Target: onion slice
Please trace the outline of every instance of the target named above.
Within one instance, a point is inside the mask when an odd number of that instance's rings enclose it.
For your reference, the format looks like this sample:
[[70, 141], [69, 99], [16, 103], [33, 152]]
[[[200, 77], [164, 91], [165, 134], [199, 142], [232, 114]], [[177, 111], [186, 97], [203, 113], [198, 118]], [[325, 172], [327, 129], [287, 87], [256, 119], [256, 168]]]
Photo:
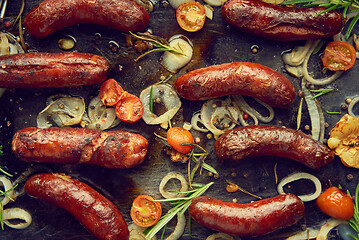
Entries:
[[311, 201], [315, 199], [320, 195], [322, 190], [322, 186], [320, 181], [318, 178], [311, 174], [303, 172], [299, 172], [290, 175], [281, 180], [277, 187], [277, 190], [279, 194], [285, 194], [285, 192], [283, 188], [288, 183], [302, 179], [306, 179], [310, 180], [314, 183], [316, 190], [315, 192], [311, 194], [297, 196], [304, 202], [306, 202]]
[[341, 224], [344, 224], [348, 222], [344, 220], [334, 219], [336, 218], [332, 218], [328, 220], [322, 225], [322, 226], [319, 231], [316, 239], [319, 240], [327, 240], [328, 238], [328, 233], [334, 228]]
[[178, 51], [184, 53], [182, 54], [173, 53], [166, 50], [163, 54], [161, 60], [161, 64], [170, 72], [175, 73], [180, 69], [186, 65], [188, 64], [192, 57], [193, 53], [193, 45], [191, 41], [186, 37], [183, 35], [175, 35], [169, 40], [169, 44], [170, 46]]
[[206, 238], [206, 240], [233, 240], [235, 239], [231, 236], [225, 233], [215, 233], [211, 235]]
[[129, 240], [157, 240], [157, 237], [155, 236], [150, 239], [145, 237], [145, 234], [143, 233], [147, 228], [139, 226], [134, 223], [130, 223], [128, 227], [129, 231]]
[[254, 100], [263, 106], [268, 110], [269, 115], [266, 117], [264, 116], [255, 109], [248, 104], [245, 100], [243, 96], [239, 95], [234, 95], [233, 97], [237, 102], [238, 100], [239, 106], [240, 106], [242, 111], [247, 110], [251, 113], [260, 121], [264, 123], [268, 123], [272, 121], [274, 118], [274, 109], [269, 105], [256, 98], [254, 98]]
[[348, 109], [349, 116], [350, 114], [352, 117], [359, 118], [359, 116], [354, 114], [353, 109], [355, 105], [359, 102], [359, 97], [354, 97], [356, 98], [353, 98], [349, 104]]
[[184, 214], [179, 214], [181, 213], [177, 214], [177, 223], [174, 230], [165, 240], [176, 240], [180, 238], [183, 234], [185, 229], [186, 222], [186, 218]]
[[286, 240], [305, 240], [312, 239], [316, 238], [319, 232], [319, 230], [311, 228], [309, 228], [305, 230], [297, 233], [285, 239]]
[[207, 132], [210, 131], [206, 128], [203, 128], [199, 126], [199, 123], [203, 125], [204, 125], [203, 122], [200, 117], [202, 113], [198, 112], [194, 114], [193, 115], [191, 119], [191, 124], [193, 129], [201, 132]]
[[[148, 87], [142, 91], [140, 95], [140, 99], [142, 103], [144, 108], [144, 112], [142, 117], [146, 124], [152, 124], [150, 125], [160, 124], [168, 121], [173, 118], [173, 116], [177, 113], [180, 108], [182, 103], [181, 103], [180, 99], [174, 89], [170, 86], [166, 84], [159, 84], [157, 85], [153, 85]], [[153, 100], [159, 98], [166, 108], [167, 111], [163, 114], [159, 116], [150, 111], [150, 100], [155, 101]], [[151, 97], [151, 90], [152, 92], [152, 100]]]
[[8, 178], [4, 176], [0, 176], [0, 184], [3, 186], [4, 190], [2, 191], [6, 192], [6, 195], [2, 198], [1, 203], [2, 206], [4, 206], [11, 201], [14, 201], [16, 197], [16, 195], [14, 189], [13, 189], [14, 187], [12, 183]]
[[[31, 223], [32, 222], [32, 218], [30, 214], [26, 211], [24, 209], [18, 208], [9, 208], [4, 210], [3, 211], [3, 216], [2, 214], [3, 221], [6, 225], [12, 228], [17, 229], [24, 229], [28, 227]], [[16, 224], [11, 223], [9, 220], [15, 220], [15, 219], [19, 220], [23, 220], [22, 221]]]
[[[188, 184], [185, 177], [180, 173], [178, 172], [170, 172], [163, 178], [159, 186], [159, 190], [162, 196], [167, 199], [172, 198], [176, 198], [183, 197], [187, 194], [181, 194], [177, 192], [184, 192], [188, 191]], [[181, 185], [181, 186], [180, 190], [176, 191], [176, 193], [170, 192], [165, 190], [165, 187], [167, 184], [171, 179], [176, 179], [180, 181]]]
[[88, 108], [88, 119], [90, 120], [89, 124], [86, 125], [86, 128], [104, 130], [112, 128], [118, 125], [120, 122], [116, 115], [115, 108], [113, 107], [106, 107], [103, 103], [99, 98], [100, 97], [96, 96], [90, 102]]

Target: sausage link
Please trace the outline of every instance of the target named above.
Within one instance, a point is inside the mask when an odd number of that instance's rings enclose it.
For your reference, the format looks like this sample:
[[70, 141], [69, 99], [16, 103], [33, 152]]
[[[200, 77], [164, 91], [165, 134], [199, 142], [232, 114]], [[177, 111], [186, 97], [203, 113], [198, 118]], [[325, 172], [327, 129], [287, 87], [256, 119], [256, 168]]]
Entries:
[[25, 190], [29, 195], [62, 208], [66, 210], [70, 213], [91, 233], [99, 239], [110, 240], [125, 240], [129, 238], [129, 232], [127, 224], [120, 211], [112, 202], [86, 184], [78, 180], [66, 175], [58, 173], [43, 173], [32, 176], [25, 182]]
[[92, 54], [72, 52], [63, 52], [61, 53], [28, 53], [9, 55], [0, 56], [0, 87], [7, 88], [48, 88], [71, 87], [98, 84], [106, 80], [110, 70], [110, 64], [106, 58]]
[[305, 208], [303, 202], [296, 196], [292, 194], [285, 194], [245, 204], [240, 203], [226, 202], [213, 198], [205, 196], [194, 198], [188, 210], [191, 217], [200, 224], [211, 229], [232, 235], [243, 237], [251, 237], [265, 235], [281, 228], [290, 226], [298, 222], [304, 215]]
[[338, 33], [343, 29], [345, 22], [343, 15], [340, 12], [332, 11], [321, 13], [326, 9], [321, 7], [309, 8], [297, 8], [278, 5], [274, 5], [258, 0], [228, 0], [222, 7], [222, 16], [227, 23], [243, 31], [258, 35], [263, 37], [280, 41], [290, 41], [314, 39], [324, 38], [332, 36]]
[[333, 152], [322, 143], [313, 139], [302, 132], [291, 129], [274, 126], [260, 126], [253, 125], [249, 126], [241, 127], [228, 131], [215, 141], [215, 151], [218, 157], [223, 161], [227, 160], [232, 161], [239, 161], [247, 157], [268, 156], [275, 156], [282, 157], [294, 160], [314, 169], [319, 169], [333, 160], [334, 156]]
[[60, 163], [69, 164], [89, 164], [102, 166], [108, 168], [113, 168], [122, 169], [135, 167], [143, 162], [148, 150], [148, 141], [140, 135], [122, 130], [104, 132], [103, 131], [81, 128], [56, 128], [42, 129], [31, 127], [17, 131], [13, 138], [12, 145], [12, 149], [16, 157], [25, 161], [32, 162]]
[[228, 95], [243, 95], [255, 97], [272, 106], [282, 108], [287, 107], [296, 99], [296, 93], [293, 85], [286, 77], [270, 68], [259, 64], [247, 62], [235, 62], [215, 65], [191, 71], [177, 78], [174, 84], [174, 88], [181, 97], [190, 100], [206, 100]]
[[64, 28], [83, 23], [87, 23], [100, 25], [113, 28], [117, 30], [126, 32], [133, 31], [143, 31], [149, 23], [149, 15], [146, 9], [133, 0], [91, 0], [44, 0], [27, 14], [24, 19], [24, 26], [30, 35], [38, 38], [42, 38], [48, 36], [53, 33]]

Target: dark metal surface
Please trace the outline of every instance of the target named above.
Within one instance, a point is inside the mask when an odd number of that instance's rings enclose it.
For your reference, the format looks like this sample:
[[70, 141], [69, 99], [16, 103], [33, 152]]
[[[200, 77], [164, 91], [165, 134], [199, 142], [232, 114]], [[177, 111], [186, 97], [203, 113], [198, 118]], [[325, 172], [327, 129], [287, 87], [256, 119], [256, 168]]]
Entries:
[[[128, 170], [111, 170], [94, 166], [52, 165], [29, 164], [15, 158], [11, 151], [11, 142], [14, 132], [25, 127], [36, 126], [36, 116], [45, 106], [46, 98], [52, 94], [65, 93], [83, 96], [87, 102], [98, 93], [99, 85], [89, 87], [58, 89], [9, 89], [0, 100], [0, 144], [4, 146], [4, 156], [0, 157], [0, 165], [13, 174], [15, 179], [28, 167], [40, 167], [40, 171], [64, 172], [89, 184], [109, 198], [119, 207], [127, 222], [131, 222], [129, 212], [133, 199], [140, 194], [147, 194], [159, 199], [158, 186], [163, 176], [170, 171], [179, 171], [187, 176], [187, 164], [172, 162], [163, 150], [163, 145], [155, 140], [154, 132], [165, 137], [165, 131], [157, 126], [148, 126], [141, 120], [134, 124], [121, 123], [116, 129], [124, 129], [140, 133], [150, 141], [149, 154], [144, 163], [136, 168]], [[183, 34], [193, 41], [195, 48], [193, 60], [190, 64], [172, 77], [170, 84], [179, 76], [190, 70], [210, 65], [236, 61], [248, 61], [263, 64], [285, 74], [291, 81], [299, 92], [299, 80], [290, 76], [283, 71], [282, 52], [302, 43], [281, 43], [256, 37], [228, 27], [223, 21], [220, 14], [220, 8], [215, 8], [213, 20], [207, 20], [204, 28], [196, 33], [183, 32], [176, 23], [175, 10], [158, 3], [151, 14], [149, 27], [155, 35], [167, 38], [176, 34]], [[216, 181], [206, 194], [230, 202], [235, 198], [240, 202], [249, 202], [257, 199], [241, 192], [229, 193], [225, 192], [226, 180], [236, 183], [243, 188], [264, 198], [277, 195], [274, 173], [274, 165], [278, 163], [278, 178], [280, 179], [294, 172], [303, 171], [315, 174], [321, 181], [325, 189], [331, 181], [332, 186], [339, 184], [353, 193], [359, 177], [357, 170], [344, 167], [337, 158], [329, 165], [318, 171], [311, 170], [293, 161], [271, 157], [249, 159], [235, 165], [223, 164], [219, 162], [213, 151], [214, 139], [206, 141], [205, 135], [193, 132], [194, 136], [202, 138], [201, 144], [211, 153], [206, 162], [216, 168], [219, 173], [219, 179], [210, 178], [204, 170], [202, 175], [197, 174], [194, 181], [204, 183]], [[76, 38], [77, 42], [74, 51], [98, 54], [107, 57], [112, 65], [111, 77], [116, 79], [126, 90], [138, 96], [142, 89], [159, 81], [161, 77], [170, 75], [159, 63], [160, 54], [156, 53], [148, 56], [136, 63], [134, 60], [139, 54], [125, 45], [125, 37], [122, 33], [99, 26], [83, 24], [62, 30], [44, 39], [35, 39], [24, 33], [30, 51], [51, 52], [60, 52], [57, 43], [58, 39], [69, 34]], [[5, 230], [0, 232], [0, 239], [94, 239], [73, 217], [63, 210], [30, 197], [23, 195], [14, 202], [4, 207], [21, 207], [29, 211], [34, 219], [30, 227], [24, 230], [14, 230], [5, 226]], [[327, 94], [319, 99], [324, 111], [341, 111], [340, 106], [349, 97], [357, 96], [359, 87], [356, 79], [359, 71], [357, 65], [347, 72], [337, 81], [331, 85], [336, 89], [333, 93]], [[315, 226], [328, 217], [319, 211], [313, 201], [306, 204], [306, 217], [297, 224], [260, 239], [283, 239], [288, 234], [301, 230], [302, 226]], [[276, 119], [270, 124], [296, 128], [296, 116], [299, 103], [299, 97], [289, 109], [276, 109]], [[192, 113], [199, 110], [203, 102], [191, 102], [183, 100], [183, 108], [172, 123], [179, 126], [185, 121], [189, 121]], [[192, 236], [198, 239], [204, 239], [213, 232], [192, 222]], [[21, 6], [21, 0], [13, 0], [8, 3], [6, 17], [16, 16]], [[345, 112], [340, 115], [324, 114], [328, 125], [325, 136]], [[304, 181], [293, 185], [299, 193], [313, 190], [313, 186]], [[38, 4], [41, 0], [27, 0], [24, 14]], [[112, 39], [121, 46], [117, 52], [110, 51], [109, 43]], [[305, 124], [310, 124], [307, 111], [304, 111], [304, 121], [301, 131], [311, 133], [303, 128]], [[251, 52], [252, 45], [260, 46], [260, 50], [256, 55]], [[181, 239], [190, 239], [188, 227]], [[355, 178], [349, 182], [346, 177], [350, 172]], [[95, 33], [101, 33], [101, 41], [95, 40]], [[167, 229], [166, 235], [173, 227], [174, 221]], [[168, 205], [163, 206], [168, 209]]]

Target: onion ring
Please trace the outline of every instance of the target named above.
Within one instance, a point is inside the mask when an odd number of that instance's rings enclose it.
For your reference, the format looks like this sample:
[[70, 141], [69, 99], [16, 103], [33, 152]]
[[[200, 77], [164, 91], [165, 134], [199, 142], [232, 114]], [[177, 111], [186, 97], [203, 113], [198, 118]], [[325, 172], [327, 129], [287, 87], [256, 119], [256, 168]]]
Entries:
[[206, 240], [233, 240], [235, 239], [231, 236], [225, 233], [215, 233], [211, 235], [206, 238]]
[[146, 238], [144, 233], [143, 233], [147, 228], [139, 226], [134, 223], [130, 223], [128, 227], [129, 231], [129, 240], [157, 240], [157, 237], [155, 236], [150, 239]]
[[165, 187], [170, 180], [172, 179], [176, 179], [180, 181], [181, 185], [181, 187], [179, 191], [176, 192], [184, 192], [188, 191], [188, 184], [186, 179], [181, 173], [177, 172], [170, 172], [163, 178], [159, 186], [159, 190], [162, 196], [167, 199], [171, 198], [175, 198], [184, 197], [186, 194], [175, 193], [169, 192], [165, 190]]
[[14, 189], [13, 189], [14, 187], [12, 183], [7, 177], [1, 176], [0, 177], [0, 182], [2, 185], [4, 189], [4, 192], [6, 192], [6, 195], [2, 198], [1, 202], [2, 206], [4, 206], [11, 201], [14, 201], [16, 197], [16, 195]]
[[86, 128], [93, 129], [104, 130], [112, 128], [118, 125], [121, 121], [117, 118], [116, 114], [115, 109], [114, 107], [106, 107], [103, 103], [99, 98], [98, 96], [92, 99], [89, 104], [88, 109], [88, 117], [90, 121], [90, 123], [85, 126]]
[[186, 222], [186, 218], [184, 214], [179, 214], [181, 213], [177, 214], [177, 223], [174, 230], [165, 240], [176, 240], [180, 238], [182, 236], [185, 229]]
[[[26, 211], [24, 209], [18, 208], [10, 208], [3, 210], [3, 222], [8, 226], [15, 229], [24, 229], [28, 227], [31, 223], [32, 222], [32, 218], [30, 214]], [[13, 220], [15, 219], [19, 219], [25, 221], [23, 222], [22, 222], [15, 224], [10, 223], [9, 220]]]
[[330, 231], [334, 228], [341, 224], [344, 224], [348, 222], [344, 220], [334, 219], [336, 218], [332, 218], [328, 220], [323, 224], [318, 233], [316, 240], [327, 240], [328, 238], [327, 236]]
[[206, 128], [202, 128], [197, 124], [202, 123], [200, 124], [204, 125], [203, 122], [200, 117], [201, 115], [201, 113], [199, 112], [195, 113], [194, 113], [191, 119], [191, 124], [193, 129], [197, 131], [203, 132], [207, 132], [210, 131]]
[[232, 97], [237, 101], [238, 101], [240, 107], [243, 112], [245, 108], [247, 110], [251, 113], [260, 121], [264, 123], [268, 123], [272, 121], [274, 118], [274, 109], [269, 105], [256, 98], [253, 99], [256, 101], [267, 109], [269, 113], [269, 116], [266, 117], [261, 114], [255, 109], [248, 104], [245, 100], [243, 96], [239, 95], [236, 95]]
[[303, 172], [300, 172], [289, 175], [281, 180], [277, 187], [277, 190], [279, 194], [285, 194], [283, 187], [287, 184], [291, 182], [296, 181], [300, 179], [306, 179], [310, 180], [315, 184], [316, 190], [313, 194], [302, 195], [298, 196], [303, 202], [306, 202], [311, 201], [315, 199], [320, 195], [322, 190], [322, 186], [320, 181], [318, 178], [311, 174]]
[[319, 232], [320, 231], [312, 228], [309, 228], [305, 230], [297, 233], [285, 239], [286, 240], [304, 240], [316, 238]]
[[355, 115], [353, 111], [354, 106], [359, 102], [359, 97], [356, 97], [352, 99], [348, 106], [348, 111], [349, 115], [353, 116], [351, 117], [359, 118], [359, 115]]
[[[166, 84], [160, 84], [154, 85], [148, 87], [142, 91], [140, 95], [140, 99], [142, 103], [144, 108], [144, 112], [142, 117], [145, 122], [152, 125], [159, 124], [166, 122], [173, 118], [173, 117], [177, 112], [180, 108], [182, 103], [181, 103], [180, 99], [177, 94], [172, 87]], [[167, 111], [163, 115], [158, 116], [151, 112], [150, 107], [150, 102], [151, 88], [152, 90], [152, 100], [159, 98], [165, 106]]]

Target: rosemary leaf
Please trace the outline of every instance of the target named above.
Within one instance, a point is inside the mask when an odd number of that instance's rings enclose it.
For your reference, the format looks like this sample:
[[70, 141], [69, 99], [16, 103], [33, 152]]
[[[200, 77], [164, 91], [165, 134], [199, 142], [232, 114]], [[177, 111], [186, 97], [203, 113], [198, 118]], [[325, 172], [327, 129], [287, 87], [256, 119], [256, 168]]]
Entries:
[[152, 85], [150, 90], [150, 94], [149, 98], [150, 97], [149, 101], [150, 107], [149, 105], [150, 109], [150, 112], [153, 113], [153, 87]]

